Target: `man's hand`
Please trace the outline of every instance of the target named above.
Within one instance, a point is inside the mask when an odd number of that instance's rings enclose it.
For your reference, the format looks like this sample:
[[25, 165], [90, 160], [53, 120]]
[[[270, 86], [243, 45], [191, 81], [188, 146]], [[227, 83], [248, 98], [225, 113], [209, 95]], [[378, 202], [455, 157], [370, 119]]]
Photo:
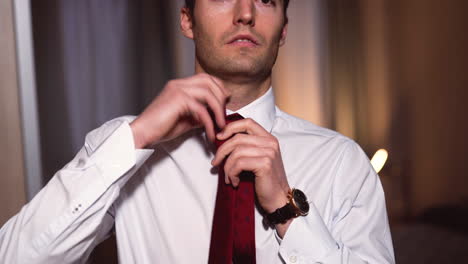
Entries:
[[[161, 93], [151, 103], [130, 125], [134, 136], [135, 144], [136, 148], [142, 148], [150, 144], [162, 142], [175, 138], [184, 133], [194, 128], [204, 127], [209, 140], [214, 141], [215, 137], [215, 126], [214, 122], [222, 129], [225, 125], [225, 112], [224, 107], [227, 99], [230, 95], [229, 91], [225, 89], [221, 81], [215, 77], [205, 74], [198, 74], [189, 78], [173, 80], [168, 82]], [[210, 115], [209, 110], [214, 114], [215, 121], [213, 121]]]
[[[272, 213], [278, 208], [282, 207], [288, 202], [287, 195], [290, 188], [286, 176], [281, 156], [278, 140], [272, 135], [252, 119], [246, 118], [229, 124], [216, 136], [220, 140], [225, 140], [233, 136], [233, 137], [220, 146], [211, 164], [218, 167], [227, 156], [224, 167], [225, 173], [225, 182], [234, 186], [238, 186], [240, 180], [238, 175], [243, 171], [252, 171], [255, 175], [255, 191], [259, 202], [263, 209], [268, 213]], [[278, 233], [282, 237], [290, 224], [291, 220], [285, 224], [276, 226]]]

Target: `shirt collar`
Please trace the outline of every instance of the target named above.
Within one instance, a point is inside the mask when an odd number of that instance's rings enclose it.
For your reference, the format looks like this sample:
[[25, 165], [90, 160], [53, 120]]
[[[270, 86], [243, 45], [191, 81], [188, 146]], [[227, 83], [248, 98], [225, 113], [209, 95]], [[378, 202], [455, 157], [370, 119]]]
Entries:
[[267, 131], [271, 132], [274, 122], [276, 113], [275, 104], [275, 100], [273, 90], [270, 86], [267, 92], [260, 97], [255, 100], [247, 105], [236, 111], [232, 111], [226, 108], [226, 112], [229, 116], [229, 114], [237, 113], [241, 115], [245, 118], [251, 118], [262, 126]]

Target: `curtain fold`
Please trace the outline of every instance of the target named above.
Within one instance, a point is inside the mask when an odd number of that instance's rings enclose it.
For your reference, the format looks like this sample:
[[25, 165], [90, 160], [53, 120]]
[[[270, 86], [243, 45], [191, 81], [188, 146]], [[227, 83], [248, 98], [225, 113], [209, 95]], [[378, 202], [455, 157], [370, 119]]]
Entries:
[[68, 162], [83, 144], [86, 133], [107, 121], [118, 116], [131, 114], [135, 115], [142, 111], [163, 86], [166, 81], [175, 76], [173, 35], [170, 29], [174, 28], [173, 3], [168, 1], [92, 0], [73, 1], [69, 0], [32, 1], [34, 29], [37, 77], [43, 163], [43, 176], [46, 183], [55, 172]]

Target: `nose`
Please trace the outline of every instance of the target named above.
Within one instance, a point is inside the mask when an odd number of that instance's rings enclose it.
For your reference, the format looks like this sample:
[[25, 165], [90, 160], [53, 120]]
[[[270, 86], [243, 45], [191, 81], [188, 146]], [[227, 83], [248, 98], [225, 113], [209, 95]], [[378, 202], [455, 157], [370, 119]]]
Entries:
[[247, 25], [253, 27], [255, 24], [255, 11], [256, 13], [254, 0], [238, 0], [235, 6], [234, 18], [233, 23], [236, 25]]

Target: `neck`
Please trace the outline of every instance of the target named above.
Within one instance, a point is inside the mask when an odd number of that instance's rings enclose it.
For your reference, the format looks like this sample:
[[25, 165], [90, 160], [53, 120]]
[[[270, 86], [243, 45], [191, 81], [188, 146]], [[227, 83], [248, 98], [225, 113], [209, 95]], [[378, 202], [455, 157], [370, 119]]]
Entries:
[[239, 84], [231, 82], [227, 80], [223, 80], [224, 85], [230, 92], [231, 90], [231, 95], [226, 104], [226, 108], [232, 111], [235, 111], [245, 106], [254, 101], [261, 96], [266, 93], [271, 85], [271, 79], [270, 77], [260, 83], [253, 83]]
[[[247, 81], [240, 81], [232, 80], [218, 76], [215, 76], [222, 80], [224, 87], [230, 91], [231, 95], [228, 100], [226, 104], [226, 108], [232, 111], [236, 111], [247, 105], [263, 95], [267, 92], [271, 85], [271, 74], [268, 77], [261, 80]], [[200, 67], [196, 67], [196, 74], [206, 72]]]

